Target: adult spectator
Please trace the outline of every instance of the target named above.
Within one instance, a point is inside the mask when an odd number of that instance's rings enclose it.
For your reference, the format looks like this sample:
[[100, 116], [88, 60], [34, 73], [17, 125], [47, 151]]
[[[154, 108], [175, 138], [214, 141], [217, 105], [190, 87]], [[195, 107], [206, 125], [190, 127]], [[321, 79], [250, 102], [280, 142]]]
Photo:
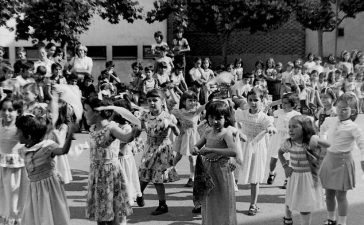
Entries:
[[69, 64], [69, 70], [73, 73], [77, 74], [79, 80], [83, 80], [85, 75], [87, 74], [91, 74], [93, 65], [93, 61], [90, 57], [86, 56], [87, 52], [87, 47], [81, 44], [80, 44], [76, 46], [75, 51], [75, 55], [71, 60]]
[[52, 60], [48, 59], [47, 54], [45, 47], [46, 46], [42, 43], [39, 43], [38, 46], [38, 52], [39, 60], [34, 63], [34, 71], [37, 71], [37, 67], [41, 65], [44, 66], [47, 70], [47, 75], [50, 75], [52, 73], [51, 68], [51, 67], [54, 62]]
[[14, 63], [14, 73], [15, 75], [19, 75], [19, 74], [21, 70], [22, 65], [28, 62], [26, 55], [26, 51], [23, 47], [19, 47], [21, 48], [18, 48], [17, 53], [18, 60]]

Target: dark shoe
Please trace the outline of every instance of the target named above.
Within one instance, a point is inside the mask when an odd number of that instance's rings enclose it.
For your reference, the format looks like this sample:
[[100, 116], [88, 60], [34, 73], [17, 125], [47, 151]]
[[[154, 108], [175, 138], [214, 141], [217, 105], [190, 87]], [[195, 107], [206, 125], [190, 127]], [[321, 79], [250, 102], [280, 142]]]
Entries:
[[275, 179], [276, 175], [276, 173], [271, 174], [270, 172], [269, 175], [269, 176], [267, 180], [267, 184], [272, 185]]
[[192, 211], [192, 213], [197, 214], [201, 214], [201, 206], [197, 207], [194, 207]]
[[161, 205], [159, 206], [158, 206], [156, 210], [151, 213], [151, 215], [160, 215], [168, 212], [168, 206], [166, 205]]
[[336, 221], [334, 221], [329, 219], [325, 221], [324, 224], [325, 225], [336, 225], [337, 224]]
[[187, 183], [186, 183], [184, 187], [193, 187], [194, 182], [193, 181], [190, 177]]
[[250, 216], [254, 216], [259, 212], [259, 208], [255, 205], [250, 205], [248, 212], [249, 217]]
[[283, 224], [286, 225], [292, 225], [293, 223], [293, 222], [292, 218], [289, 218], [283, 217]]
[[286, 189], [287, 187], [287, 179], [285, 179], [283, 186], [282, 185], [281, 189]]
[[142, 195], [141, 197], [137, 197], [136, 201], [138, 206], [141, 207], [145, 206], [144, 198]]

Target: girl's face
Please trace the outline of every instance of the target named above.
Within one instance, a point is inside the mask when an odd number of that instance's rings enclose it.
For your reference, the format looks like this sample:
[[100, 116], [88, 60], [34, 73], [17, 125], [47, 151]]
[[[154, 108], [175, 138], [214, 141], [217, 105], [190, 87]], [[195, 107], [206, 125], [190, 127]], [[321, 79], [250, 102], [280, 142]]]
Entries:
[[302, 141], [303, 137], [303, 133], [302, 126], [297, 120], [291, 119], [289, 122], [289, 135], [292, 141]]
[[17, 111], [15, 109], [14, 111], [13, 105], [11, 101], [5, 101], [2, 106], [2, 110], [1, 113], [3, 120], [6, 124], [10, 124], [15, 121], [17, 115]]
[[225, 124], [225, 119], [224, 117], [220, 115], [221, 116], [217, 115], [209, 115], [208, 118], [208, 122], [212, 128], [216, 131], [221, 131], [222, 127], [223, 129]]
[[317, 73], [313, 73], [312, 75], [311, 73], [311, 80], [314, 81], [318, 81], [319, 77]]
[[283, 65], [280, 64], [276, 65], [276, 69], [277, 71], [281, 71], [282, 70], [282, 66]]
[[97, 123], [98, 113], [91, 108], [88, 104], [85, 104], [84, 106], [84, 110], [86, 121], [88, 125], [92, 125], [96, 123], [96, 121]]
[[332, 97], [328, 94], [322, 94], [321, 93], [320, 98], [325, 108], [328, 108], [332, 106], [333, 102], [333, 101]]
[[203, 65], [202, 65], [204, 69], [208, 69], [209, 67], [209, 61], [208, 60], [204, 60]]
[[133, 67], [132, 70], [134, 74], [138, 74], [139, 72], [139, 68], [137, 67]]
[[186, 99], [186, 103], [185, 103], [187, 111], [188, 110], [192, 109], [196, 107], [197, 107], [197, 99]]
[[269, 59], [267, 63], [267, 66], [270, 68], [272, 68], [274, 64], [274, 60], [273, 59]]
[[199, 60], [195, 62], [195, 66], [196, 68], [200, 68], [202, 63], [202, 62], [203, 61]]
[[52, 71], [53, 75], [58, 76], [62, 76], [62, 68], [58, 67], [56, 68]]
[[350, 59], [350, 55], [351, 54], [347, 53], [343, 55], [344, 60], [347, 61]]
[[155, 36], [155, 40], [157, 43], [161, 43], [162, 41], [161, 37], [159, 36]]
[[54, 54], [56, 50], [56, 47], [54, 46], [50, 48], [47, 53], [48, 57], [52, 57]]
[[308, 59], [310, 60], [308, 61], [313, 61], [314, 57], [312, 54], [310, 54]]
[[37, 95], [31, 91], [30, 90], [26, 90], [24, 91], [23, 92], [23, 97], [25, 101], [25, 102], [30, 103], [35, 101], [37, 97]]
[[352, 114], [352, 110], [349, 105], [342, 101], [339, 101], [336, 107], [337, 111], [338, 119], [339, 117], [340, 121], [343, 121], [349, 119]]
[[241, 63], [237, 63], [236, 66], [236, 68], [241, 68], [242, 64]]
[[363, 80], [363, 75], [362, 74], [358, 74], [356, 77], [356, 79], [358, 82], [362, 82]]
[[353, 75], [349, 75], [347, 78], [347, 79], [349, 82], [353, 82], [355, 78], [355, 76]]
[[153, 112], [160, 112], [162, 109], [162, 102], [161, 98], [157, 97], [149, 97], [147, 100], [148, 106], [150, 111]]
[[5, 78], [5, 79], [9, 79], [13, 77], [13, 72], [9, 71], [7, 73], [6, 71]]
[[85, 57], [85, 53], [84, 49], [78, 49], [77, 53], [80, 58], [81, 58]]
[[233, 65], [232, 64], [227, 67], [227, 72], [231, 72], [233, 69]]
[[181, 39], [183, 36], [183, 32], [178, 32], [176, 35], [178, 39]]
[[46, 48], [40, 48], [39, 51], [39, 55], [41, 59], [46, 59], [47, 57], [47, 53], [45, 49]]
[[282, 108], [285, 112], [289, 112], [293, 110], [293, 107], [287, 98], [283, 98], [282, 101]]
[[259, 111], [261, 105], [261, 101], [259, 97], [260, 96], [258, 96], [254, 94], [253, 95], [249, 95], [248, 100], [249, 107], [251, 111], [251, 113], [255, 113]]
[[335, 81], [337, 82], [341, 80], [342, 76], [340, 73], [335, 73]]
[[150, 69], [147, 73], [146, 71], [146, 78], [149, 79], [151, 78], [153, 74], [151, 70]]

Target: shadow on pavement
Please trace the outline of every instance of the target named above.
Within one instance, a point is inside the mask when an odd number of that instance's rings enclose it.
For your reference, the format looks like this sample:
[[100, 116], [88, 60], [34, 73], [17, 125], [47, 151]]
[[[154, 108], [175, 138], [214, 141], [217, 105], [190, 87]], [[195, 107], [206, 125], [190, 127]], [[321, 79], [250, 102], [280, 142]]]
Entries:
[[73, 219], [86, 219], [85, 216], [86, 216], [85, 211], [86, 213], [85, 207], [81, 206], [71, 206], [69, 207], [70, 213], [70, 218]]

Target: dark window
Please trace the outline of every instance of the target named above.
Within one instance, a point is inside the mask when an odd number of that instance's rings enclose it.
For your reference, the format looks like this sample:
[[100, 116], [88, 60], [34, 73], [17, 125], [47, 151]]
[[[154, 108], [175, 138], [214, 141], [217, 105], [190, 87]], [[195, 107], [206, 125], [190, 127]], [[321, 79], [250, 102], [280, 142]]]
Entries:
[[138, 56], [138, 47], [136, 46], [113, 46], [112, 49], [112, 55], [113, 59], [123, 58], [128, 59], [136, 59]]
[[4, 51], [3, 59], [8, 60], [9, 60], [9, 47], [3, 47]]
[[87, 46], [87, 56], [92, 58], [93, 59], [106, 59], [106, 46]]
[[[37, 47], [24, 47], [24, 48], [26, 52], [26, 56], [28, 60], [33, 61], [37, 61], [39, 58], [39, 53]], [[20, 47], [16, 47], [15, 52], [17, 53], [19, 48]], [[17, 59], [18, 59], [17, 55], [16, 58]]]
[[338, 28], [338, 37], [343, 37], [344, 35], [344, 28]]
[[143, 58], [146, 59], [151, 59], [155, 58], [155, 56], [152, 52], [152, 49], [150, 45], [144, 45], [143, 48]]

